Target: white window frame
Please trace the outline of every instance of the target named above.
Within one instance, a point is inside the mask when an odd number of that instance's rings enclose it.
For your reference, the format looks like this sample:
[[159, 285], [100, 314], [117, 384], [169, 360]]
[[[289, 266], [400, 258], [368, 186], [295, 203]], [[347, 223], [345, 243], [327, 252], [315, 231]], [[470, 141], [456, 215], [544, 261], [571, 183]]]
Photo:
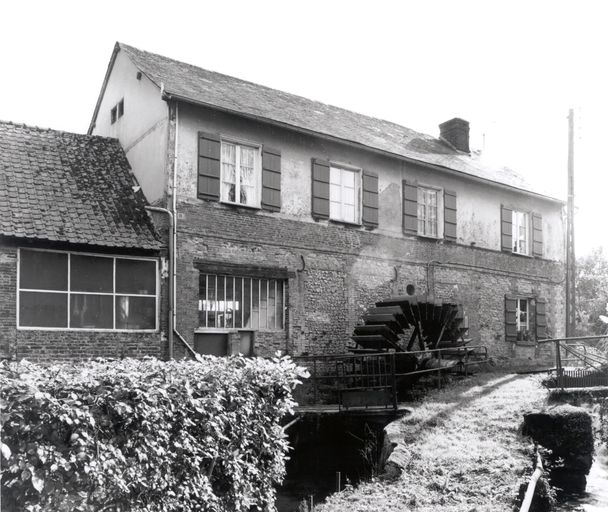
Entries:
[[[516, 297], [516, 334], [527, 332], [530, 334], [530, 321], [531, 303], [531, 299], [526, 297]], [[525, 324], [521, 322], [521, 313], [524, 311], [521, 307], [522, 300], [526, 306], [525, 310], [526, 316], [526, 320]]]
[[[250, 141], [229, 137], [222, 136], [220, 139], [220, 202], [233, 205], [251, 208], [261, 208], [262, 167], [262, 148], [260, 144]], [[255, 200], [253, 204], [246, 204], [236, 201], [230, 201], [224, 197], [224, 165], [222, 147], [225, 143], [234, 145], [238, 148], [244, 146], [256, 150], [254, 163], [255, 185]], [[235, 150], [235, 198], [240, 198], [240, 149]]]
[[[329, 220], [350, 224], [361, 225], [362, 221], [361, 217], [362, 213], [361, 200], [361, 181], [362, 169], [338, 162], [330, 162], [329, 177], [330, 198], [329, 215]], [[332, 216], [331, 200], [332, 176], [332, 171], [338, 171], [341, 173], [344, 171], [353, 173], [354, 177], [354, 207], [355, 211], [354, 220], [350, 219], [346, 219], [343, 217]], [[340, 204], [343, 205], [342, 194], [343, 187], [341, 183], [340, 188], [340, 195], [341, 199]]]
[[[438, 187], [431, 186], [423, 184], [417, 185], [417, 232], [418, 236], [437, 239], [442, 239], [444, 235], [444, 210], [443, 189]], [[436, 217], [436, 234], [427, 233], [425, 228], [422, 232], [420, 229], [420, 208], [421, 204], [419, 201], [421, 189], [423, 191], [430, 191], [435, 193], [437, 198], [436, 206], [437, 210]], [[422, 224], [426, 227], [426, 221]], [[423, 206], [428, 207], [425, 203]]]
[[[530, 255], [530, 216], [529, 212], [512, 209], [512, 252], [515, 254]], [[519, 233], [522, 226], [524, 229], [525, 237], [524, 241], [525, 245], [521, 248], [520, 243]]]
[[[286, 331], [287, 279], [264, 277], [257, 277], [209, 273], [200, 271], [200, 275], [206, 275], [205, 299], [201, 298], [199, 289], [199, 297], [197, 303], [197, 309], [199, 313], [205, 310], [205, 325], [200, 325], [196, 328], [195, 333], [224, 333], [238, 331], [246, 331], [257, 332], [261, 331], [282, 332]], [[233, 306], [236, 301], [240, 307], [232, 309], [233, 313], [230, 326], [209, 326], [208, 312], [213, 309], [202, 309], [204, 303], [216, 303], [218, 311], [222, 311], [225, 319], [228, 302]], [[271, 282], [273, 282], [275, 319], [274, 326], [269, 327], [269, 318], [268, 309], [266, 305], [266, 312], [265, 327], [261, 328], [261, 299], [263, 294], [262, 281], [266, 281], [266, 303], [267, 305]], [[249, 283], [249, 310], [250, 326], [243, 326], [243, 308], [245, 304], [245, 283], [248, 279]], [[224, 286], [223, 295], [224, 299], [220, 301], [217, 295], [217, 288], [218, 278], [223, 278]], [[253, 326], [253, 300], [256, 295], [258, 299], [257, 318], [257, 328]], [[216, 296], [214, 300], [209, 299], [209, 279], [214, 279], [214, 288]], [[232, 282], [232, 300], [226, 302], [227, 282], [229, 278]], [[241, 280], [241, 294], [240, 301], [235, 300], [237, 280]], [[282, 304], [277, 305], [277, 291], [280, 286], [282, 294]], [[233, 311], [240, 311], [241, 319], [241, 327], [236, 327], [237, 315]], [[258, 280], [258, 288], [254, 291], [253, 280]], [[277, 327], [277, 319], [281, 316], [281, 327]], [[280, 310], [280, 316], [276, 313]]]
[[[159, 331], [159, 313], [160, 303], [159, 298], [160, 284], [158, 267], [159, 263], [158, 258], [121, 255], [111, 255], [88, 252], [66, 251], [32, 248], [19, 248], [17, 261], [16, 306], [16, 321], [18, 330], [61, 331], [113, 332], [135, 333], [140, 332], [154, 333]], [[150, 329], [83, 328], [65, 327], [20, 326], [20, 296], [22, 291], [31, 292], [67, 294], [67, 322], [68, 326], [71, 313], [71, 295], [104, 295], [113, 297], [113, 325], [116, 325], [116, 296], [139, 297], [155, 297], [155, 327]], [[67, 290], [52, 290], [20, 288], [21, 262], [21, 250], [64, 254], [68, 255], [68, 281]], [[71, 255], [96, 257], [113, 259], [113, 292], [83, 292], [70, 290], [71, 270]], [[115, 287], [116, 259], [126, 259], [142, 261], [155, 261], [155, 294], [139, 294], [117, 293]]]

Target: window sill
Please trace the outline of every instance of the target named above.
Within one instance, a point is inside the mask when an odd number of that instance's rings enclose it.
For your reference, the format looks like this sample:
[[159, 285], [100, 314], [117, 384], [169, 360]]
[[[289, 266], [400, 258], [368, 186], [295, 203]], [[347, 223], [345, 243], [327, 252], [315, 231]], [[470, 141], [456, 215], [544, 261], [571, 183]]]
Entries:
[[536, 347], [537, 343], [538, 342], [532, 341], [516, 341], [514, 342], [516, 346], [529, 347]]
[[220, 200], [219, 203], [226, 206], [236, 208], [244, 208], [250, 210], [261, 210], [261, 205], [248, 205], [239, 203], [224, 201]]
[[39, 327], [17, 326], [17, 331], [49, 331], [60, 332], [58, 331], [67, 332], [94, 332], [107, 334], [118, 333], [122, 334], [127, 333], [147, 333], [151, 334], [160, 332], [159, 329], [113, 329], [91, 328], [78, 328], [56, 327]]
[[427, 235], [419, 234], [415, 235], [419, 238], [421, 238], [430, 241], [444, 241], [444, 239], [443, 237]]
[[329, 218], [331, 219], [328, 219], [329, 223], [333, 224], [342, 225], [349, 227], [362, 227], [362, 224], [360, 223], [353, 222]]
[[511, 251], [511, 254], [515, 256], [532, 259], [534, 259], [534, 256], [529, 254], [525, 254]]
[[194, 334], [225, 334], [234, 333], [238, 332], [242, 330], [249, 331], [253, 329], [230, 328], [203, 328], [199, 327], [194, 330]]
[[194, 330], [194, 334], [226, 334], [242, 332], [279, 333], [286, 333], [285, 329], [274, 329], [246, 327], [244, 328], [205, 328], [199, 327]]

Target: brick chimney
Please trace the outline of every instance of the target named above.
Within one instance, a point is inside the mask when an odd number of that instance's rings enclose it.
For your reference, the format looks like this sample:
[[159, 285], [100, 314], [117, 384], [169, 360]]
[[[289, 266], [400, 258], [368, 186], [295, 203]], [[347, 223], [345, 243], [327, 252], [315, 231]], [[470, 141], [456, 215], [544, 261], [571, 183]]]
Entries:
[[440, 131], [440, 137], [448, 142], [459, 151], [470, 153], [469, 144], [469, 122], [459, 118], [454, 118], [439, 125]]

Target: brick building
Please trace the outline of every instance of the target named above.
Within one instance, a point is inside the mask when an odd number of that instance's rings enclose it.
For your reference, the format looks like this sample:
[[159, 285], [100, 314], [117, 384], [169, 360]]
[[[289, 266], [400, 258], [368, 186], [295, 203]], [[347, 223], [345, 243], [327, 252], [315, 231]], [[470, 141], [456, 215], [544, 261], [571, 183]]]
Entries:
[[0, 121], [0, 351], [4, 357], [44, 361], [59, 359], [79, 359], [99, 356], [108, 357], [160, 355], [164, 314], [160, 314], [161, 260], [162, 246], [146, 209], [146, 202], [133, 175], [123, 150], [117, 140], [37, 128]]
[[563, 202], [532, 189], [521, 176], [507, 168], [487, 166], [469, 147], [469, 123], [457, 118], [441, 124], [439, 137], [420, 134], [408, 128], [209, 71], [117, 43], [115, 47], [88, 132], [118, 138], [149, 202], [174, 212], [175, 274], [174, 320], [178, 338], [173, 345], [177, 356], [190, 350], [220, 354], [237, 351], [267, 355], [278, 349], [294, 354], [343, 351], [361, 315], [378, 300], [394, 294], [416, 293], [464, 304], [471, 337], [488, 346], [498, 359], [533, 358], [538, 355], [537, 338], [563, 334], [564, 292], [564, 247]]

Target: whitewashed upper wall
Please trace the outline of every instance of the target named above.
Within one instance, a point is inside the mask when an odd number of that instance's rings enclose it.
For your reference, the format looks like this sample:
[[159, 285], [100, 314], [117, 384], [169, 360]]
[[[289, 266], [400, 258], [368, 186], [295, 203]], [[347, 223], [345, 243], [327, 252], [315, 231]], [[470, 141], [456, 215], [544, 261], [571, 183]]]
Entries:
[[281, 195], [282, 201], [281, 212], [268, 215], [297, 219], [306, 222], [314, 222], [311, 216], [311, 158], [319, 158], [337, 161], [377, 172], [379, 176], [379, 226], [374, 232], [393, 237], [403, 237], [402, 230], [402, 179], [415, 180], [422, 184], [452, 190], [457, 193], [457, 243], [499, 251], [501, 247], [500, 221], [501, 205], [524, 211], [533, 211], [541, 214], [543, 220], [544, 258], [560, 261], [564, 261], [564, 225], [562, 217], [562, 206], [558, 203], [487, 183], [482, 183], [455, 173], [432, 170], [388, 156], [381, 155], [345, 144], [325, 140], [214, 110], [179, 104], [178, 181], [178, 201], [197, 202], [197, 197], [197, 139], [199, 131], [214, 133], [267, 145], [280, 150], [282, 155]]
[[[119, 52], [116, 57], [101, 103], [93, 131], [93, 135], [100, 135], [119, 139], [134, 172], [148, 201], [153, 203], [163, 198], [166, 190], [165, 166], [168, 130], [168, 112], [167, 103], [161, 99], [160, 89], [145, 76], [137, 77], [138, 70], [123, 52]], [[111, 124], [111, 109], [115, 107], [122, 98], [124, 102], [124, 115]]]

